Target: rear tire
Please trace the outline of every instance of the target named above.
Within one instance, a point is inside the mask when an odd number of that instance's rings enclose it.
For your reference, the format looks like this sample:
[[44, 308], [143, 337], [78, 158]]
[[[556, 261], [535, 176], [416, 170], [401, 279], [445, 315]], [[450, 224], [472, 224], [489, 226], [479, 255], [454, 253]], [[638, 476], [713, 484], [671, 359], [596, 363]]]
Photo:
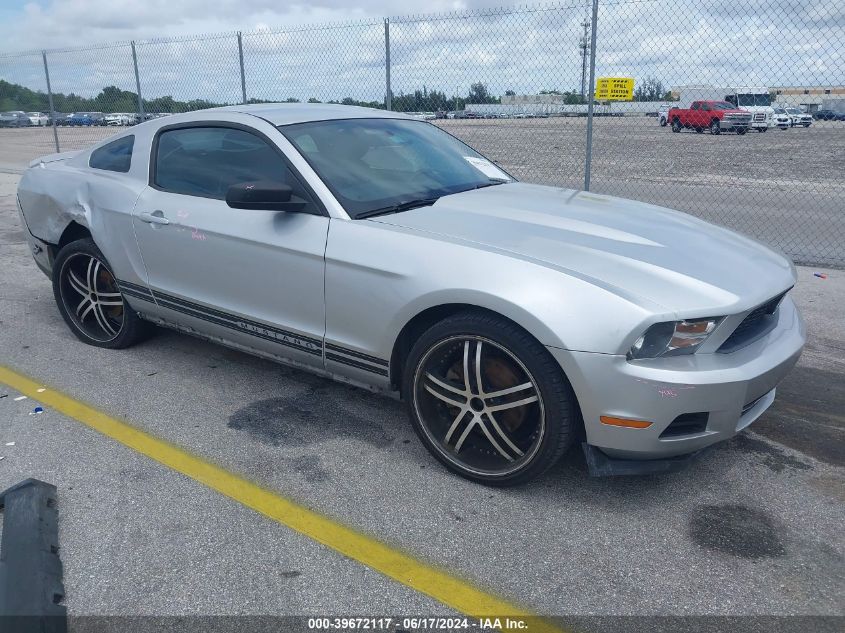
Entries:
[[758, 132], [763, 133], [767, 132], [768, 128], [764, 127], [760, 127], [762, 128], [756, 128]]
[[411, 423], [423, 444], [448, 469], [470, 480], [493, 486], [508, 486], [522, 484], [540, 475], [557, 462], [572, 443], [580, 420], [580, 413], [574, 392], [558, 364], [545, 347], [520, 327], [498, 316], [482, 312], [466, 311], [447, 318], [428, 329], [414, 344], [404, 368], [402, 393], [407, 403]]
[[59, 311], [70, 329], [80, 340], [90, 345], [112, 349], [119, 349], [131, 346], [146, 337], [152, 326], [140, 318], [125, 301], [110, 267], [105, 258], [91, 238], [85, 238], [67, 244], [59, 252], [52, 269], [53, 292]]
[[678, 118], [676, 117], [672, 122], [672, 132], [675, 133], [680, 133], [682, 128], [682, 127]]

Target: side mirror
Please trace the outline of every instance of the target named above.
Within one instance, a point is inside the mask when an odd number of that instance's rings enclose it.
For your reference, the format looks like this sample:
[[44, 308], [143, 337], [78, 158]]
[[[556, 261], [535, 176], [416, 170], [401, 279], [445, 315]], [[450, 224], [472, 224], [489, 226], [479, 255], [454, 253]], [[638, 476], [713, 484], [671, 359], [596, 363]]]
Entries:
[[294, 196], [291, 186], [274, 182], [259, 182], [238, 183], [229, 187], [225, 199], [228, 206], [232, 208], [254, 210], [282, 211], [297, 212], [302, 210], [306, 206], [306, 201]]

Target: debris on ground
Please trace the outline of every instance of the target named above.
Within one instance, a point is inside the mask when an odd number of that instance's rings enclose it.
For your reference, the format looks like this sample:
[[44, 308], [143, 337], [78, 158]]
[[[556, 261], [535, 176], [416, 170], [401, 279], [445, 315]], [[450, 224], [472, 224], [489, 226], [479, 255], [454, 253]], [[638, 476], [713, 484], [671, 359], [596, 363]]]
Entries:
[[43, 407], [39, 406], [36, 406], [30, 413], [30, 415], [35, 415], [43, 413]]
[[14, 441], [12, 442], [8, 442], [4, 445], [9, 446], [15, 446], [15, 442]]
[[814, 276], [823, 279], [827, 279], [828, 277], [828, 275], [824, 273], [820, 273], [816, 272], [815, 274], [814, 272]]
[[23, 400], [27, 398], [27, 396], [23, 395], [15, 398], [14, 399], [15, 401], [19, 401]]

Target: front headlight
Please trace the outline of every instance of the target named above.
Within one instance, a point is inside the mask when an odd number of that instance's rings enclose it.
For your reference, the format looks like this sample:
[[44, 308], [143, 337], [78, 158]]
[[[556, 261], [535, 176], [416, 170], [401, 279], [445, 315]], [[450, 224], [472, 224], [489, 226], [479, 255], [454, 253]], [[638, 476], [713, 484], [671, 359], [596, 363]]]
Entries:
[[653, 358], [663, 356], [673, 356], [693, 353], [715, 329], [722, 317], [658, 323], [650, 326], [646, 332], [638, 338], [627, 354], [629, 360], [644, 358]]

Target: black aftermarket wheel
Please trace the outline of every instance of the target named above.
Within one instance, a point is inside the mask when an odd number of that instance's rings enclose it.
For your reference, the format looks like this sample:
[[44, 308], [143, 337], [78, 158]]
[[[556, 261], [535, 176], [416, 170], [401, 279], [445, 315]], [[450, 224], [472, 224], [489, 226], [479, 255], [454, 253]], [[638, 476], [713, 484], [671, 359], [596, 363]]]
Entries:
[[54, 295], [59, 311], [73, 333], [81, 340], [92, 345], [109, 348], [122, 348], [134, 344], [147, 332], [147, 325], [126, 303], [111, 269], [92, 239], [83, 239], [71, 243], [62, 248], [54, 264], [52, 275]]
[[473, 480], [494, 485], [513, 485], [533, 479], [555, 463], [571, 443], [579, 416], [577, 405], [569, 383], [548, 351], [526, 332], [512, 323], [490, 314], [467, 312], [450, 317], [427, 330], [414, 345], [405, 368], [403, 389], [412, 423], [421, 440], [436, 458], [456, 473]]

